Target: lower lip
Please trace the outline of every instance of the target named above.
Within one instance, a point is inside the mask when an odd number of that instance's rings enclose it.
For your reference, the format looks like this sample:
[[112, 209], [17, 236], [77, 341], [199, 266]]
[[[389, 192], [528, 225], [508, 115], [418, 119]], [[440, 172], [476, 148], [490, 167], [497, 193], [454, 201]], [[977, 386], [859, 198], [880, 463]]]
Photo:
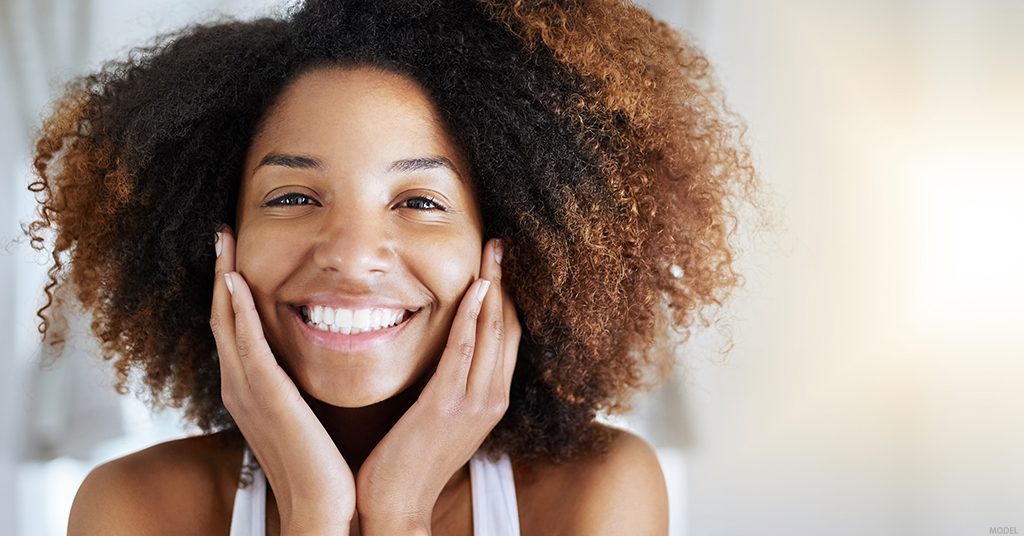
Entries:
[[353, 335], [330, 332], [311, 327], [304, 322], [297, 308], [294, 312], [294, 318], [306, 338], [315, 345], [330, 350], [344, 352], [354, 352], [368, 350], [386, 344], [395, 338], [410, 322], [419, 312], [414, 313], [399, 324], [389, 328], [363, 332]]

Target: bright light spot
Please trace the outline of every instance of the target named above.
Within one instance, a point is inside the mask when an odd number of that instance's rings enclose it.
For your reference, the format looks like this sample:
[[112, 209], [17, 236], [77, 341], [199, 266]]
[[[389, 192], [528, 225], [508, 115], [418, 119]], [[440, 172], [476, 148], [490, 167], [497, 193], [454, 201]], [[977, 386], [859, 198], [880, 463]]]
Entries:
[[945, 250], [944, 261], [949, 263], [949, 271], [954, 284], [969, 287], [973, 285], [994, 291], [1016, 283], [1014, 274], [1020, 275], [1024, 256], [1024, 219], [1021, 207], [1015, 207], [1014, 200], [1003, 198], [988, 199], [964, 199], [946, 221], [949, 228], [940, 230], [940, 237], [945, 234], [950, 242]]
[[936, 155], [918, 161], [911, 169], [909, 178], [908, 251], [911, 260], [908, 287], [912, 322], [929, 331], [963, 331], [973, 334], [1005, 329], [1024, 320], [1024, 166], [1019, 158], [1012, 155], [966, 154]]

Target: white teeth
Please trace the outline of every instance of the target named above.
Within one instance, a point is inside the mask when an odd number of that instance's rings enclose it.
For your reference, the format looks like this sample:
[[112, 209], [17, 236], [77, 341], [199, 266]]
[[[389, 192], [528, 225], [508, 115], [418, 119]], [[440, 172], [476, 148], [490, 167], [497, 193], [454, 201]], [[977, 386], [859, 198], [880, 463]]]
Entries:
[[382, 311], [378, 309], [374, 309], [370, 311], [369, 322], [369, 327], [372, 329], [378, 329], [383, 326], [382, 323]]
[[345, 309], [338, 309], [335, 318], [335, 323], [341, 328], [341, 332], [348, 334], [350, 331], [352, 324], [352, 311]]
[[368, 330], [370, 326], [369, 324], [370, 316], [370, 309], [362, 309], [354, 311], [353, 316], [353, 328], [358, 328], [361, 330]]
[[405, 311], [394, 309], [362, 309], [356, 310], [340, 309], [318, 305], [313, 307], [301, 306], [301, 312], [306, 319], [306, 323], [314, 328], [335, 333], [354, 334], [388, 328], [398, 324], [404, 319]]

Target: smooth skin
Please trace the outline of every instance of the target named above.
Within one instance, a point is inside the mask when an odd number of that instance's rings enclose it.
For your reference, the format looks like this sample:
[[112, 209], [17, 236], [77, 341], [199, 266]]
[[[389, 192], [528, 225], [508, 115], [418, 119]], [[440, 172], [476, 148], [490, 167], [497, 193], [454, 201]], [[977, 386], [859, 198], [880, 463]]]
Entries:
[[[495, 239], [484, 243], [480, 214], [465, 163], [423, 91], [408, 78], [371, 68], [324, 68], [304, 75], [285, 90], [250, 147], [239, 203], [237, 244], [230, 227], [219, 232], [217, 266], [211, 321], [220, 359], [223, 399], [268, 478], [267, 534], [297, 535], [472, 534], [471, 499], [467, 462], [506, 410], [520, 332], [513, 303], [501, 283], [501, 246]], [[68, 534], [228, 534], [242, 451], [225, 448], [212, 436], [168, 442], [97, 467], [82, 484], [72, 510]], [[650, 446], [626, 432], [614, 432], [607, 453], [583, 455], [567, 463], [514, 468], [522, 534], [666, 534], [667, 502], [662, 474]], [[409, 310], [408, 318], [387, 337], [340, 349], [302, 324], [301, 306], [320, 302], [356, 306], [384, 302]]]

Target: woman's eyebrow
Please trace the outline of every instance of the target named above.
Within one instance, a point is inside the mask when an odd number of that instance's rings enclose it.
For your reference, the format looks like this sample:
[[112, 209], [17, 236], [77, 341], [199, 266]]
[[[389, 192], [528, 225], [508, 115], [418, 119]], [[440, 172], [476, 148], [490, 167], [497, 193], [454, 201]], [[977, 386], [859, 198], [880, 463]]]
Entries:
[[263, 158], [256, 167], [257, 168], [267, 165], [281, 166], [296, 169], [306, 169], [323, 170], [324, 167], [321, 161], [317, 158], [283, 154], [269, 154]]
[[[388, 172], [408, 172], [441, 168], [449, 169], [459, 180], [464, 179], [452, 161], [444, 156], [426, 157], [403, 159], [392, 162], [388, 168]], [[281, 166], [296, 169], [310, 169], [320, 171], [324, 169], [323, 163], [318, 158], [295, 155], [273, 153], [265, 156], [256, 167], [257, 169], [263, 166]]]
[[451, 171], [461, 180], [463, 180], [458, 170], [451, 160], [442, 156], [415, 158], [398, 160], [389, 165], [388, 172], [407, 172], [440, 168], [446, 168]]

